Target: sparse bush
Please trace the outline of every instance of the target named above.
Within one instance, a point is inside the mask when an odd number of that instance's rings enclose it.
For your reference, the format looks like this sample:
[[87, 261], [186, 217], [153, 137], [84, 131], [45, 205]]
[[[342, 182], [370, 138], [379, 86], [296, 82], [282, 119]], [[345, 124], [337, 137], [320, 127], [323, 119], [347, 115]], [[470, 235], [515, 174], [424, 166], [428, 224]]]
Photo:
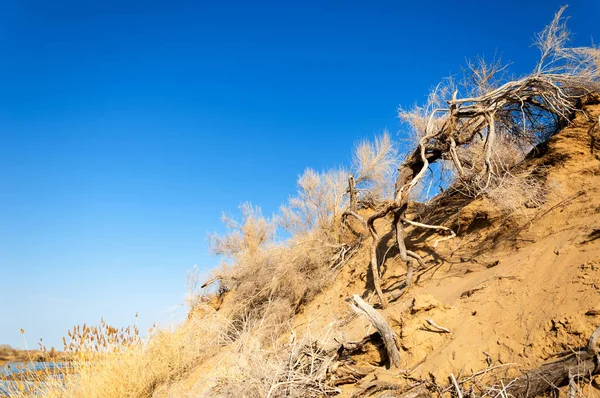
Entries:
[[[446, 79], [431, 92], [425, 105], [399, 111], [400, 118], [404, 121], [415, 142], [415, 151], [408, 157], [401, 169], [397, 184], [397, 196], [427, 186], [434, 181], [441, 181], [441, 188], [450, 185], [468, 196], [486, 195], [493, 199], [501, 194], [511, 197], [503, 208], [517, 210], [525, 203], [540, 202], [540, 197], [547, 190], [532, 174], [516, 173], [513, 169], [535, 145], [546, 140], [566, 125], [580, 109], [582, 98], [600, 90], [600, 50], [596, 47], [568, 48], [570, 34], [566, 27], [563, 7], [548, 26], [536, 36], [534, 43], [542, 52], [539, 62], [530, 74], [520, 78], [514, 78], [506, 73], [506, 66], [497, 61], [488, 64], [481, 58], [469, 63], [459, 84], [453, 79]], [[451, 170], [453, 177], [449, 180], [441, 176], [444, 170]], [[430, 166], [439, 161], [447, 166], [435, 168]]]
[[334, 222], [344, 209], [344, 194], [347, 188], [348, 171], [340, 169], [320, 173], [308, 168], [298, 179], [298, 195], [289, 199], [288, 204], [281, 207], [281, 214], [277, 217], [277, 221], [280, 226], [294, 236], [318, 233], [327, 234], [335, 229]]
[[0, 357], [6, 357], [13, 356], [15, 353], [16, 352], [14, 348], [12, 348], [12, 346], [5, 344], [1, 344], [0, 347]]
[[[287, 242], [277, 244], [273, 239], [275, 226], [273, 222], [264, 218], [259, 209], [247, 205], [242, 208], [243, 218], [240, 224], [227, 219], [229, 234], [224, 236], [211, 235], [210, 240], [212, 251], [225, 255], [226, 259], [219, 274], [222, 290], [230, 292], [231, 305], [227, 316], [239, 330], [242, 324], [249, 324], [258, 319], [272, 326], [273, 330], [283, 329], [301, 301], [311, 297], [321, 289], [327, 281], [329, 260], [334, 248], [322, 248], [320, 240], [315, 238], [311, 231], [299, 232]], [[315, 224], [315, 229], [321, 232], [324, 224]]]
[[381, 137], [376, 137], [373, 142], [363, 141], [355, 148], [352, 165], [352, 172], [354, 176], [359, 201], [370, 203], [377, 203], [392, 197], [394, 192], [393, 175], [396, 170], [398, 159], [398, 150], [386, 131]]

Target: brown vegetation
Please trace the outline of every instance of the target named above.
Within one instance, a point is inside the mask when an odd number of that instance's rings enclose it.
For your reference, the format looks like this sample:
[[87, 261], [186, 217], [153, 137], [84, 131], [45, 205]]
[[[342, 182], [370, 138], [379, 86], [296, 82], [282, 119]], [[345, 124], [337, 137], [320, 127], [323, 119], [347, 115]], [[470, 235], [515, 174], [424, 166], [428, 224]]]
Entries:
[[58, 351], [53, 347], [49, 350], [42, 349], [36, 350], [22, 350], [13, 348], [9, 345], [3, 344], [0, 347], [0, 364], [4, 362], [31, 362], [54, 361], [58, 360], [62, 361], [69, 360], [69, 356], [63, 352]]

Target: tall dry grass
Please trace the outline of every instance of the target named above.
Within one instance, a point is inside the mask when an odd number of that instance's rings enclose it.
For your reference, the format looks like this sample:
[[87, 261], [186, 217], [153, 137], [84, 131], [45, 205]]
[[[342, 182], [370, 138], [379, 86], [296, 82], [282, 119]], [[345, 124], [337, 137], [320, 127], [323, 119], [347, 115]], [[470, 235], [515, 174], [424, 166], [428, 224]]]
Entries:
[[226, 332], [228, 321], [212, 309], [208, 308], [203, 313], [192, 318], [176, 328], [159, 330], [151, 329], [147, 342], [140, 338], [139, 331], [135, 325], [117, 329], [102, 321], [98, 326], [82, 326], [74, 328], [65, 339], [65, 350], [70, 356], [67, 366], [56, 369], [49, 368], [31, 372], [25, 372], [14, 384], [10, 396], [19, 397], [44, 396], [48, 397], [81, 398], [152, 397], [159, 387], [177, 382], [202, 360], [212, 355], [229, 342]]

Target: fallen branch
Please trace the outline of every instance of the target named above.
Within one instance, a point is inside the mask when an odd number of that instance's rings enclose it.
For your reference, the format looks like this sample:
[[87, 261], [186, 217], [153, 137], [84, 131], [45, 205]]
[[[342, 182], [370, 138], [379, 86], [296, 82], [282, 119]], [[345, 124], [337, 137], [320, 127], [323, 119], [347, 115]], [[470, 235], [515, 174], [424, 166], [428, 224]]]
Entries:
[[400, 353], [398, 349], [398, 338], [383, 316], [367, 303], [359, 296], [355, 294], [348, 301], [351, 308], [357, 314], [365, 316], [380, 334], [386, 349], [391, 367], [399, 368], [400, 364]]
[[454, 374], [450, 373], [450, 378], [456, 390], [458, 398], [463, 398], [463, 394], [454, 375]]
[[428, 324], [436, 329], [441, 332], [447, 333], [451, 333], [450, 329], [437, 325], [433, 320], [428, 318], [426, 321]]

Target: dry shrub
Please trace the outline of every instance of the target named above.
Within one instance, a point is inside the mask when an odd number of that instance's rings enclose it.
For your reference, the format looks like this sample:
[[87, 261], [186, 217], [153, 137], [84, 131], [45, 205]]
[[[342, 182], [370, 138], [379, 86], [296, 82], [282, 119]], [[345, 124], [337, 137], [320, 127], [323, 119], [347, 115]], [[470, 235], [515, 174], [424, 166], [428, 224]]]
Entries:
[[263, 324], [269, 324], [274, 331], [279, 331], [291, 317], [298, 305], [307, 300], [319, 292], [328, 280], [329, 269], [328, 264], [335, 247], [322, 246], [322, 239], [329, 239], [325, 227], [317, 232], [307, 231], [291, 237], [288, 242], [280, 243], [274, 241], [274, 236], [271, 232], [275, 227], [273, 221], [265, 219], [261, 214], [260, 209], [245, 205], [242, 209], [242, 223], [228, 221], [229, 233], [224, 236], [212, 235], [209, 240], [213, 251], [226, 255], [228, 263], [224, 263], [220, 273], [221, 291], [228, 291], [228, 300], [234, 304], [223, 310], [238, 330], [260, 318]]
[[320, 397], [339, 392], [337, 388], [329, 385], [326, 379], [326, 373], [337, 346], [334, 341], [334, 332], [331, 326], [317, 333], [311, 332], [312, 327], [309, 325], [301, 336], [297, 336], [296, 331], [291, 331], [290, 339], [283, 343], [280, 338], [266, 342], [255, 337], [265, 333], [264, 326], [252, 329], [252, 333], [243, 334], [235, 345], [235, 355], [230, 357], [228, 362], [212, 381], [213, 388], [208, 389], [199, 396], [214, 397]]
[[16, 353], [15, 349], [11, 346], [6, 344], [1, 344], [0, 347], [0, 357], [9, 357], [15, 355]]
[[[486, 196], [500, 209], [508, 213], [519, 212], [529, 208], [538, 207], [545, 202], [547, 196], [551, 190], [540, 176], [544, 174], [541, 169], [527, 170], [518, 170], [528, 152], [532, 149], [535, 139], [531, 136], [516, 134], [508, 129], [506, 125], [500, 124], [489, 154], [489, 170], [486, 166], [485, 158], [486, 154], [484, 137], [465, 146], [457, 148], [457, 155], [460, 160], [463, 174], [459, 173], [451, 159], [444, 159], [438, 164], [431, 165], [429, 173], [421, 180], [412, 193], [411, 198], [418, 201], [425, 201], [432, 198], [432, 191], [435, 185], [442, 188], [450, 187], [468, 197]], [[472, 73], [489, 73], [489, 68], [482, 60], [479, 65], [485, 72], [472, 71]], [[492, 78], [488, 76], [485, 84], [487, 88]], [[478, 79], [485, 79], [480, 75]], [[495, 70], [500, 67], [494, 66]]]
[[538, 173], [535, 170], [532, 172], [516, 174], [507, 173], [502, 176], [502, 178], [495, 182], [495, 187], [489, 190], [486, 195], [498, 208], [508, 213], [522, 212], [528, 208], [538, 208], [547, 201], [547, 197], [550, 192], [544, 180], [539, 177]]
[[[262, 323], [270, 325], [272, 331], [278, 332], [301, 306], [309, 301], [327, 285], [335, 274], [336, 260], [340, 251], [347, 250], [348, 246], [341, 238], [340, 218], [348, 203], [348, 180], [350, 173], [342, 168], [319, 173], [308, 168], [298, 179], [298, 191], [273, 219], [264, 218], [259, 208], [246, 204], [241, 207], [242, 220], [237, 222], [228, 217], [223, 217], [228, 232], [222, 236], [213, 233], [208, 239], [213, 252], [226, 258], [217, 276], [220, 280], [220, 292], [228, 292], [226, 300], [232, 304], [224, 307], [223, 311], [238, 329], [259, 319]], [[362, 141], [355, 150], [352, 170], [360, 200], [379, 200], [392, 192], [391, 178], [397, 158], [397, 151], [387, 133], [372, 143]], [[281, 227], [290, 237], [284, 241], [276, 241], [276, 227]]]
[[[427, 166], [437, 161], [450, 162], [454, 165], [454, 180], [449, 182], [440, 176], [446, 167], [431, 168], [433, 176], [429, 176], [429, 181], [439, 181], [440, 187], [444, 188], [457, 182], [458, 188], [468, 196], [490, 194], [500, 186], [515, 197], [538, 196], [534, 191], [540, 191], [537, 182], [525, 175], [523, 181], [517, 182], [520, 174], [512, 173], [511, 168], [521, 160], [526, 152], [538, 143], [543, 142], [569, 124], [575, 114], [581, 110], [581, 101], [600, 90], [600, 49], [594, 46], [573, 48], [569, 47], [570, 33], [565, 26], [564, 7], [558, 11], [550, 24], [535, 37], [534, 44], [540, 51], [541, 55], [538, 63], [532, 72], [520, 78], [509, 76], [506, 72], [506, 66], [498, 61], [489, 63], [480, 58], [468, 63], [458, 84], [454, 78], [444, 79], [430, 94], [426, 103], [409, 110], [399, 109], [399, 115], [408, 127], [408, 132], [414, 139], [413, 146], [417, 155], [408, 159], [412, 162], [419, 159], [419, 149], [428, 154]], [[415, 176], [418, 183], [425, 173], [420, 173]], [[509, 192], [509, 186], [514, 187], [518, 192]], [[410, 181], [409, 190], [417, 183]], [[421, 189], [428, 184], [423, 182]], [[478, 135], [482, 141], [477, 142]]]
[[242, 222], [238, 223], [232, 218], [224, 214], [222, 220], [227, 228], [227, 234], [223, 236], [216, 234], [209, 235], [209, 244], [212, 252], [216, 254], [242, 261], [241, 255], [254, 253], [273, 240], [275, 232], [275, 224], [262, 216], [261, 208], [253, 207], [250, 203], [246, 203], [240, 207], [242, 214]]
[[[522, 143], [516, 142], [514, 137], [507, 134], [502, 134], [496, 137], [496, 143], [491, 152], [491, 169], [489, 173], [484, 172], [484, 153], [482, 141], [476, 142], [469, 146], [459, 149], [458, 153], [463, 163], [465, 174], [460, 178], [456, 177], [453, 187], [464, 195], [469, 197], [486, 196], [497, 208], [506, 213], [522, 212], [529, 208], [536, 208], [545, 203], [549, 194], [553, 191], [545, 181], [543, 168], [522, 169], [522, 162], [525, 158], [524, 149], [531, 149]], [[451, 162], [446, 162], [451, 166]]]
[[374, 142], [366, 141], [361, 142], [355, 147], [352, 165], [352, 172], [354, 176], [357, 190], [359, 202], [376, 203], [386, 199], [392, 197], [394, 188], [393, 179], [393, 175], [396, 170], [398, 159], [398, 151], [396, 146], [392, 141], [388, 133], [386, 132], [380, 137], [375, 137]]
[[315, 238], [330, 243], [339, 241], [339, 218], [348, 206], [348, 180], [351, 174], [355, 182], [359, 202], [368, 203], [378, 202], [389, 197], [393, 194], [393, 175], [396, 170], [398, 159], [398, 150], [387, 132], [371, 141], [366, 140], [359, 142], [354, 149], [352, 163], [350, 171], [342, 168], [319, 173], [309, 168], [298, 180], [298, 191], [297, 195], [289, 199], [288, 204], [281, 207], [281, 213], [277, 218], [278, 224], [295, 238], [311, 235]]
[[289, 199], [288, 204], [281, 207], [280, 214], [277, 218], [278, 225], [288, 232], [293, 236], [305, 235], [317, 232], [327, 233], [335, 229], [334, 223], [344, 209], [344, 194], [347, 188], [348, 171], [341, 169], [332, 170], [320, 173], [308, 168], [298, 179], [298, 191], [297, 195]]

